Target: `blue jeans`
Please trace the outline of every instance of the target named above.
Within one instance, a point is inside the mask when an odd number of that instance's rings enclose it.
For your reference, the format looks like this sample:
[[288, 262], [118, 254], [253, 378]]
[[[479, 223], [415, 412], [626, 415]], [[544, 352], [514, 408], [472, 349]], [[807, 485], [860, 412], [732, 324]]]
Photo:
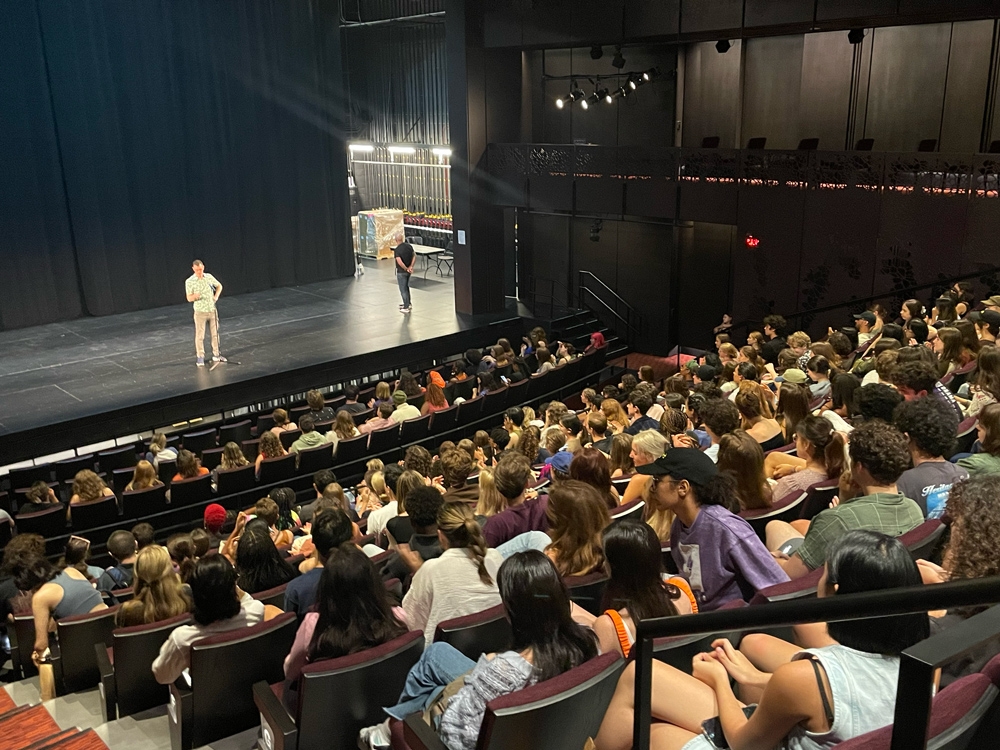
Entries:
[[507, 542], [500, 545], [496, 548], [503, 558], [505, 559], [519, 552], [530, 550], [536, 550], [544, 552], [545, 548], [551, 543], [551, 539], [546, 533], [539, 531], [529, 531], [515, 537]]
[[410, 289], [409, 288], [410, 274], [397, 270], [396, 278], [404, 307], [409, 308], [411, 305]]
[[423, 652], [419, 660], [410, 671], [399, 699], [395, 706], [384, 709], [389, 716], [401, 720], [414, 713], [422, 712], [432, 703], [448, 684], [474, 668], [476, 663], [465, 656], [448, 643], [431, 643]]

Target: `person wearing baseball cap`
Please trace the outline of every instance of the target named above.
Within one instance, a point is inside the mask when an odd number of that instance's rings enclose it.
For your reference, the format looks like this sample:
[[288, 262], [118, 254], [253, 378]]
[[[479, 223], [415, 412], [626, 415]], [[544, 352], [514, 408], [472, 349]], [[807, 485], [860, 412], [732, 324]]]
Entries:
[[853, 316], [855, 327], [858, 332], [858, 347], [862, 346], [868, 343], [875, 335], [874, 331], [877, 321], [876, 316], [870, 311], [865, 311]]
[[987, 309], [980, 312], [972, 312], [967, 315], [967, 319], [975, 324], [976, 328], [976, 332], [981, 344], [991, 343], [995, 345], [998, 336], [1000, 336], [1000, 312], [994, 309]]
[[749, 601], [758, 590], [788, 581], [788, 577], [765, 547], [749, 524], [733, 512], [740, 507], [735, 480], [730, 473], [719, 472], [714, 462], [700, 450], [693, 448], [673, 448], [655, 461], [637, 468], [637, 472], [653, 477], [649, 487], [650, 501], [654, 509], [672, 512], [676, 516], [670, 529], [671, 552], [678, 569], [688, 580], [697, 598], [700, 612], [711, 611], [738, 599]]
[[991, 310], [996, 312], [1000, 312], [1000, 294], [991, 296], [987, 299], [980, 302], [985, 306], [985, 310]]

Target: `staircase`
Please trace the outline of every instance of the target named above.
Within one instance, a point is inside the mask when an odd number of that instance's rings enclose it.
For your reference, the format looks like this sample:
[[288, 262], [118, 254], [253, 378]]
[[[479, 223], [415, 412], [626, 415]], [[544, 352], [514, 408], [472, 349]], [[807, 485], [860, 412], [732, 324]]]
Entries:
[[558, 317], [552, 319], [549, 325], [550, 339], [572, 344], [578, 352], [582, 352], [590, 343], [590, 335], [594, 332], [600, 332], [604, 335], [608, 348], [606, 358], [608, 362], [624, 355], [630, 350], [625, 340], [619, 336], [599, 319], [593, 311], [588, 309], [579, 309], [570, 311]]

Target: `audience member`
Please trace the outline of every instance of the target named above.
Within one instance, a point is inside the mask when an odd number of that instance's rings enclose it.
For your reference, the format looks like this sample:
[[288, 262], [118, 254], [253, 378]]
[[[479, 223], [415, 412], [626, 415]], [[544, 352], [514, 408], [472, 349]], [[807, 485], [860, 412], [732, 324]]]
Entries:
[[72, 506], [82, 504], [97, 502], [110, 497], [114, 497], [114, 493], [96, 473], [88, 469], [78, 471], [74, 478], [72, 485], [70, 504]]
[[639, 472], [652, 477], [649, 497], [654, 509], [670, 510], [676, 516], [670, 532], [671, 553], [679, 571], [686, 576], [697, 599], [699, 611], [712, 611], [731, 601], [742, 599], [749, 600], [756, 591], [789, 580], [748, 523], [734, 514], [738, 508], [735, 483], [731, 476], [719, 472], [714, 462], [697, 449], [676, 447], [654, 462], [638, 468]]
[[272, 417], [274, 424], [269, 431], [278, 436], [282, 433], [296, 430], [298, 427], [294, 422], [290, 420], [288, 413], [285, 409], [279, 407], [273, 410]]
[[484, 468], [480, 471], [478, 481], [478, 500], [475, 511], [475, 516], [486, 518], [492, 517], [506, 509], [507, 501], [496, 488], [494, 480], [493, 470]]
[[[327, 559], [331, 551], [352, 540], [354, 536], [354, 526], [349, 517], [340, 509], [325, 509], [317, 515], [312, 523], [311, 537], [313, 544], [312, 556], [315, 565], [302, 575], [289, 581], [285, 591], [283, 611], [295, 612], [300, 622], [313, 607], [317, 593], [317, 589]], [[271, 562], [270, 567], [275, 570], [283, 570]], [[239, 579], [240, 587], [249, 591], [242, 584], [242, 574]]]
[[724, 399], [711, 399], [704, 402], [700, 407], [698, 412], [712, 444], [704, 451], [705, 455], [711, 459], [713, 463], [716, 462], [719, 449], [719, 441], [723, 435], [731, 433], [740, 427], [740, 413], [736, 405]]
[[650, 464], [664, 454], [668, 447], [667, 441], [659, 431], [647, 430], [641, 432], [633, 438], [631, 443], [630, 458], [633, 466], [634, 472], [622, 496], [621, 503], [627, 504], [643, 496], [644, 491], [650, 482], [650, 478], [638, 471], [640, 467]]
[[[319, 390], [314, 389], [307, 391], [306, 400], [310, 410], [306, 415], [312, 418], [313, 425], [328, 422], [333, 419], [335, 415], [333, 409], [326, 405], [323, 395]], [[300, 428], [302, 421], [300, 417]]]
[[767, 315], [763, 321], [763, 333], [766, 340], [759, 344], [759, 353], [766, 363], [777, 364], [778, 353], [788, 347], [783, 332], [787, 324], [785, 320], [781, 315]]
[[407, 496], [418, 487], [426, 486], [423, 478], [417, 471], [407, 470], [400, 477], [396, 486], [397, 514], [394, 518], [389, 519], [386, 524], [386, 533], [390, 546], [394, 548], [401, 544], [407, 543], [413, 532], [406, 505]]
[[155, 543], [155, 531], [152, 525], [147, 522], [142, 522], [132, 527], [131, 532], [136, 541], [137, 549], [140, 550]]
[[528, 532], [547, 532], [549, 528], [547, 513], [548, 496], [528, 498], [527, 491], [533, 480], [531, 465], [525, 457], [516, 453], [505, 455], [494, 469], [493, 476], [496, 489], [505, 500], [505, 509], [489, 518], [485, 524], [483, 531], [485, 539], [490, 546], [496, 548]]
[[210, 537], [212, 546], [217, 548], [223, 539], [222, 528], [226, 520], [226, 511], [224, 507], [216, 503], [210, 503], [205, 509], [203, 516], [203, 527]]
[[611, 479], [610, 463], [605, 455], [595, 448], [591, 447], [586, 447], [575, 453], [570, 465], [570, 478], [588, 484], [598, 490], [602, 495], [609, 510], [617, 508], [620, 502], [619, 494], [612, 484]]
[[720, 442], [717, 464], [719, 472], [728, 472], [735, 481], [740, 508], [745, 511], [770, 508], [773, 500], [771, 487], [765, 475], [765, 457], [761, 446], [752, 436], [741, 428], [732, 433], [725, 435]]
[[441, 456], [443, 486], [445, 491], [445, 499], [474, 504], [478, 503], [480, 495], [478, 484], [468, 482], [468, 478], [473, 472], [475, 465], [468, 453], [459, 449], [454, 449]]
[[197, 561], [193, 542], [189, 534], [178, 533], [170, 536], [167, 541], [166, 548], [171, 558], [174, 568], [183, 582], [187, 582], [194, 570]]
[[154, 545], [145, 546], [135, 557], [134, 570], [134, 593], [131, 599], [122, 603], [115, 615], [115, 623], [118, 628], [154, 623], [172, 618], [191, 611], [191, 600], [171, 563], [170, 555], [165, 547]]
[[[778, 392], [775, 419], [782, 427], [783, 444], [787, 445], [794, 441], [796, 425], [810, 413], [810, 401], [808, 389], [801, 385], [783, 382]], [[855, 378], [848, 376], [852, 381], [857, 382]]]
[[24, 498], [26, 502], [21, 503], [18, 509], [18, 516], [22, 515], [46, 511], [56, 507], [62, 507], [54, 491], [46, 482], [40, 480], [33, 483], [25, 494]]
[[384, 387], [382, 394], [376, 386], [375, 397], [369, 405], [366, 405], [357, 401], [360, 390], [358, 386], [349, 384], [344, 387], [345, 402], [338, 407], [338, 410], [345, 410], [352, 416], [363, 412], [370, 408], [378, 407], [375, 401], [383, 402], [389, 400], [388, 393], [388, 384], [384, 383], [377, 384]]
[[609, 428], [615, 435], [626, 431], [630, 424], [629, 418], [625, 411], [618, 400], [613, 398], [606, 398], [601, 403], [601, 410], [607, 420]]
[[831, 366], [826, 357], [815, 355], [808, 361], [806, 373], [811, 382], [809, 386], [811, 398], [814, 402], [825, 400], [831, 390], [830, 373], [831, 375]]
[[421, 416], [420, 410], [407, 402], [407, 394], [401, 390], [396, 390], [392, 395], [392, 401], [395, 407], [391, 417], [394, 422], [398, 423]]
[[398, 504], [395, 497], [397, 481], [403, 472], [403, 468], [395, 464], [386, 466], [382, 475], [384, 487], [384, 501], [381, 508], [372, 511], [368, 517], [367, 533], [377, 536], [382, 533], [388, 520], [396, 516]]
[[167, 445], [167, 438], [165, 434], [158, 432], [153, 435], [150, 442], [148, 451], [145, 456], [146, 460], [152, 463], [154, 467], [158, 469], [160, 460], [169, 461], [176, 461], [177, 457], [177, 450]]
[[224, 447], [220, 459], [220, 464], [212, 474], [217, 482], [219, 471], [226, 471], [241, 468], [249, 465], [249, 461], [247, 460], [240, 447], [236, 442], [228, 442]]
[[905, 401], [896, 408], [894, 415], [894, 425], [907, 438], [912, 467], [903, 472], [896, 484], [900, 494], [915, 500], [926, 518], [940, 518], [944, 513], [950, 492], [954, 483], [968, 477], [968, 472], [963, 468], [946, 460], [945, 456], [950, 455], [954, 446], [959, 422], [955, 412], [933, 397], [914, 401]]
[[254, 522], [247, 525], [236, 549], [236, 559], [237, 583], [242, 590], [250, 594], [260, 593], [286, 584], [296, 576], [291, 566], [281, 557], [266, 527], [259, 523]]
[[932, 396], [941, 401], [953, 409], [960, 420], [964, 417], [963, 411], [952, 393], [939, 382], [937, 372], [932, 364], [924, 361], [904, 361], [901, 351], [898, 365], [893, 374], [893, 383], [900, 394], [908, 401], [928, 396]]
[[573, 479], [558, 483], [550, 492], [546, 510], [549, 523], [549, 536], [551, 540], [545, 551], [563, 577], [588, 575], [603, 566], [604, 558], [601, 542], [601, 534], [610, 522], [607, 505], [601, 493], [591, 485]]
[[120, 530], [112, 533], [107, 542], [107, 550], [114, 560], [116, 565], [108, 567], [98, 579], [96, 585], [97, 590], [103, 592], [112, 592], [131, 587], [133, 583], [133, 572], [138, 550], [135, 538], [129, 531]]
[[158, 478], [156, 470], [151, 463], [145, 460], [139, 460], [136, 465], [133, 472], [133, 477], [129, 483], [125, 486], [125, 491], [129, 492], [142, 490], [162, 485], [162, 483]]
[[253, 511], [254, 515], [265, 523], [269, 531], [270, 536], [276, 547], [281, 548], [289, 547], [293, 540], [293, 532], [289, 529], [279, 529], [278, 524], [281, 517], [279, 505], [270, 497], [263, 497], [255, 505]]
[[1000, 404], [988, 404], [980, 413], [977, 424], [978, 440], [981, 451], [965, 457], [958, 460], [958, 465], [966, 470], [970, 476], [993, 475], [1000, 474]]
[[778, 481], [772, 489], [773, 498], [779, 500], [806, 490], [813, 485], [831, 479], [838, 479], [844, 469], [845, 449], [845, 437], [835, 430], [829, 421], [810, 415], [797, 424], [794, 439], [796, 454], [773, 452], [765, 456], [765, 474]]
[[303, 450], [307, 450], [325, 445], [330, 442], [327, 435], [324, 435], [315, 430], [315, 423], [313, 418], [308, 413], [300, 418], [299, 423], [301, 431], [301, 435], [291, 444], [288, 450], [292, 453], [298, 453]]
[[764, 392], [766, 388], [756, 383], [746, 382], [741, 386], [737, 395], [733, 402], [742, 420], [742, 426], [748, 435], [760, 444], [763, 451], [769, 451], [786, 445], [785, 438], [781, 425], [771, 415], [771, 410]]
[[262, 462], [267, 459], [278, 458], [287, 454], [287, 452], [277, 436], [269, 431], [266, 431], [260, 438], [258, 448], [258, 454], [255, 460], [255, 474], [259, 479], [260, 473], [260, 467]]
[[635, 469], [631, 455], [632, 451], [633, 436], [626, 433], [611, 436], [609, 459], [612, 479], [632, 475]]
[[389, 427], [397, 424], [391, 417], [394, 410], [394, 405], [390, 402], [384, 402], [378, 406], [375, 416], [358, 427], [359, 434], [368, 434], [374, 431]]
[[212, 548], [212, 540], [208, 533], [203, 528], [194, 528], [189, 534], [194, 550], [195, 557], [199, 558], [209, 553]]

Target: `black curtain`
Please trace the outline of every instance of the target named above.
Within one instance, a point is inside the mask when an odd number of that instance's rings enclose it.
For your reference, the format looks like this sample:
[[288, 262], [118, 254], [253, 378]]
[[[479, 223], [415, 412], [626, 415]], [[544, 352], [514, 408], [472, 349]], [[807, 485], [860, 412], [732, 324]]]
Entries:
[[[54, 122], [83, 312], [102, 315], [181, 302], [192, 258], [201, 258], [231, 294], [351, 274], [353, 265], [347, 195], [338, 5], [335, 0], [224, 0], [17, 0], [25, 18], [11, 32], [28, 36], [28, 16], [35, 13], [36, 58], [48, 76], [23, 85], [33, 97], [45, 88], [49, 123]], [[6, 44], [0, 52], [24, 66], [26, 39], [13, 51]], [[32, 242], [5, 243], [4, 254], [20, 258]], [[32, 238], [52, 255], [52, 242], [37, 229]], [[14, 325], [26, 325], [46, 318], [24, 315]], [[70, 307], [47, 319], [77, 315]], [[0, 144], [0, 159], [9, 158], [7, 142]], [[0, 218], [0, 235], [6, 235], [6, 218]], [[8, 102], [0, 102], [6, 126]]]

